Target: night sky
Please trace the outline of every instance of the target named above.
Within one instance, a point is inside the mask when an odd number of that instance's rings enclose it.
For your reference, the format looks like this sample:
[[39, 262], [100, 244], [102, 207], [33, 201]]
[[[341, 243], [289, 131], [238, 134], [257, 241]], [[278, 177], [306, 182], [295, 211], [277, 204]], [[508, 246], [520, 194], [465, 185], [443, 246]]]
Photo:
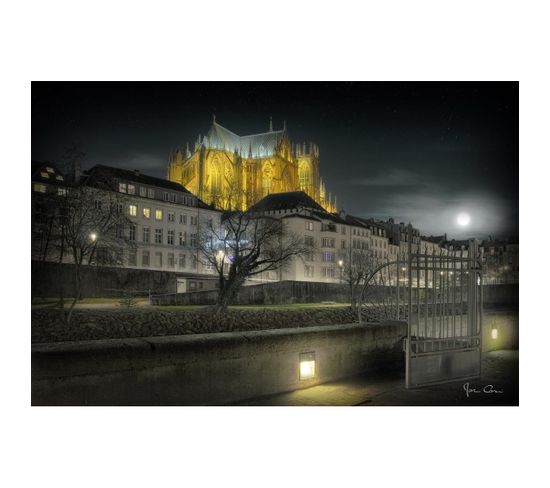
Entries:
[[[62, 160], [68, 147], [77, 146], [85, 152], [84, 168], [102, 164], [139, 169], [148, 174], [164, 177], [170, 150], [189, 142], [191, 149], [199, 133], [205, 136], [215, 113], [219, 124], [240, 135], [267, 131], [270, 115], [275, 129], [281, 128], [285, 119], [291, 142], [316, 142], [320, 148], [321, 173], [328, 190], [337, 195], [339, 207], [352, 214], [413, 223], [424, 235], [447, 233], [450, 238], [518, 236], [518, 83], [312, 83], [32, 83], [32, 160], [56, 162]], [[460, 229], [455, 219], [461, 211], [471, 215], [471, 224]]]

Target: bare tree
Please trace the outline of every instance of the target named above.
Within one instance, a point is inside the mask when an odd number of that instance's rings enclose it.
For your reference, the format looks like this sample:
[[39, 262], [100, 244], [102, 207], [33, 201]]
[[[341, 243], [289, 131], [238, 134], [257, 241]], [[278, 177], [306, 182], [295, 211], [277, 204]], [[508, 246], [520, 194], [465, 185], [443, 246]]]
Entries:
[[384, 290], [390, 291], [391, 279], [391, 267], [382, 267], [382, 265], [390, 263], [374, 256], [372, 251], [366, 248], [354, 248], [351, 246], [340, 253], [339, 257], [342, 263], [342, 280], [349, 288], [350, 300], [352, 308], [357, 312], [359, 322], [362, 323], [362, 310], [364, 302], [369, 302], [370, 306], [384, 309], [389, 314], [389, 310], [393, 304], [391, 293], [385, 293]]
[[281, 269], [285, 266], [295, 257], [299, 257], [312, 249], [305, 245], [302, 238], [288, 231], [284, 221], [267, 215], [244, 212], [228, 212], [223, 217], [221, 226], [217, 228], [211, 223], [205, 225], [199, 239], [199, 245], [202, 262], [211, 265], [217, 274], [219, 286], [217, 302], [214, 309], [214, 313], [219, 313], [227, 308], [247, 279], [253, 276], [270, 271], [276, 271]]
[[129, 230], [132, 223], [128, 215], [128, 205], [123, 196], [117, 193], [83, 185], [78, 185], [69, 189], [59, 200], [58, 216], [56, 228], [56, 237], [54, 241], [58, 250], [59, 264], [65, 262], [73, 264], [74, 276], [73, 298], [68, 308], [64, 308], [64, 290], [61, 286], [60, 306], [62, 318], [66, 324], [70, 323], [75, 305], [82, 295], [82, 266], [91, 264], [106, 265], [117, 265], [122, 264], [124, 251], [133, 248], [136, 244], [129, 240]]

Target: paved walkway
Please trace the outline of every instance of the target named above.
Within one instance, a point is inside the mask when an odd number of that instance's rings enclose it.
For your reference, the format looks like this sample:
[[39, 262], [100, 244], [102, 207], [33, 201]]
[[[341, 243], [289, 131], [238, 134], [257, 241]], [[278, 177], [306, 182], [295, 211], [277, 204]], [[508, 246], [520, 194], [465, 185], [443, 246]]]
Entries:
[[365, 376], [329, 383], [287, 393], [253, 399], [238, 403], [238, 405], [265, 406], [348, 406], [352, 405], [371, 406], [474, 406], [478, 405], [489, 406], [518, 405], [519, 357], [518, 350], [512, 351], [496, 351], [484, 353], [482, 367], [482, 378], [469, 382], [470, 394], [466, 395], [463, 381], [450, 383], [444, 385], [408, 390], [404, 387], [404, 377], [376, 378]]

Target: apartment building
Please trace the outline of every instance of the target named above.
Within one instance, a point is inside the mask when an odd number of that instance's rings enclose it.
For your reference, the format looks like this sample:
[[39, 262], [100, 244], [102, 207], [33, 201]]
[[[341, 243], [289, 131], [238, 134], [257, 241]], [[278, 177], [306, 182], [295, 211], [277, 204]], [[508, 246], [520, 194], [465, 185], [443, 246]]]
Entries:
[[[52, 197], [65, 195], [73, 187], [84, 187], [95, 195], [94, 205], [97, 211], [115, 196], [117, 204], [126, 215], [128, 224], [123, 231], [127, 243], [115, 260], [107, 254], [113, 250], [102, 246], [102, 236], [90, 230], [90, 238], [97, 240], [97, 251], [91, 264], [115, 266], [177, 273], [178, 291], [213, 287], [214, 269], [201, 261], [198, 249], [198, 240], [201, 234], [201, 226], [210, 225], [221, 226], [221, 212], [206, 204], [179, 184], [133, 171], [101, 165], [96, 165], [80, 177], [76, 174], [71, 177], [62, 175], [53, 164], [34, 164], [32, 180], [35, 209], [40, 210], [48, 197], [50, 206], [56, 201]], [[41, 220], [39, 211], [32, 218], [35, 237], [41, 234]], [[51, 252], [40, 257], [46, 260], [52, 260]], [[71, 257], [67, 253], [63, 262], [71, 262]], [[35, 252], [32, 259], [39, 259], [39, 255]]]

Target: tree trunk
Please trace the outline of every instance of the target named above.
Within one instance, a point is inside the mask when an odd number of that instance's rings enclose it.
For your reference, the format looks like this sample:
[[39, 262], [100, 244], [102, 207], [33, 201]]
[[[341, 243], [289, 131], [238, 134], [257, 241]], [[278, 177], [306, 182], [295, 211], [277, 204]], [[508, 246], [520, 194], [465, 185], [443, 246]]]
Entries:
[[234, 299], [236, 296], [238, 291], [244, 282], [243, 278], [234, 276], [234, 278], [230, 278], [224, 282], [219, 291], [217, 302], [214, 308], [214, 314], [217, 315], [224, 312]]

